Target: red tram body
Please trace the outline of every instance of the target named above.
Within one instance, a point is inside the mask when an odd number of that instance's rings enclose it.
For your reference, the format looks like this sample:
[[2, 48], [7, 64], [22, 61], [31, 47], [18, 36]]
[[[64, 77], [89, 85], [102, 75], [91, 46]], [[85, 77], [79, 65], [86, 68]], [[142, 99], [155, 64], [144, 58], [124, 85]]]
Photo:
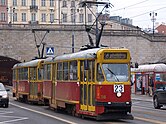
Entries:
[[[131, 94], [130, 71], [130, 54], [128, 50], [123, 48], [119, 49], [103, 48], [95, 48], [70, 54], [66, 54], [56, 57], [52, 59], [47, 59], [43, 60], [41, 67], [43, 71], [42, 89], [42, 98], [45, 103], [49, 103], [49, 106], [55, 109], [62, 109], [75, 116], [88, 117], [99, 119], [133, 119], [133, 116], [131, 114], [131, 105], [132, 107], [131, 98]], [[15, 81], [13, 81], [14, 90], [17, 95], [17, 89], [15, 86]], [[20, 83], [16, 84], [16, 85], [20, 85]]]

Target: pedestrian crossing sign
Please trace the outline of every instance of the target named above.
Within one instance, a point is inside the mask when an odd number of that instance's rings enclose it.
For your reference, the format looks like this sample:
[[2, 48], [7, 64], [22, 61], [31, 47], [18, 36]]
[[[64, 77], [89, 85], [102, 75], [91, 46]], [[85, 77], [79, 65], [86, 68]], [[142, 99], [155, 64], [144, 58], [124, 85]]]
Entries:
[[54, 47], [47, 47], [46, 50], [46, 55], [54, 55]]

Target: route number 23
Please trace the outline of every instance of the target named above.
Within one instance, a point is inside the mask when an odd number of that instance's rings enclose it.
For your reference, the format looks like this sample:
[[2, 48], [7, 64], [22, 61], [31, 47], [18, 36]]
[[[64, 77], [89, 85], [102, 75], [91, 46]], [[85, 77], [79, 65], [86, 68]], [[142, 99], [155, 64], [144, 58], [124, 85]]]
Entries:
[[115, 84], [114, 87], [114, 92], [117, 92], [115, 93], [120, 92], [120, 93], [124, 92], [124, 85], [120, 84]]

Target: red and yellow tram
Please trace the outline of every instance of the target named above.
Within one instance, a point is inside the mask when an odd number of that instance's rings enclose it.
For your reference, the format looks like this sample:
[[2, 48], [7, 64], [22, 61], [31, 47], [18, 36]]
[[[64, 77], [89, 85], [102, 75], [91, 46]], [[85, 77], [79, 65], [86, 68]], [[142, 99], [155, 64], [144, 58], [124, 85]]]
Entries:
[[43, 89], [43, 73], [42, 75], [43, 71], [42, 64], [43, 60], [32, 60], [32, 61], [16, 64], [13, 67], [13, 96], [17, 98], [19, 100], [26, 102], [28, 101], [37, 102], [43, 101], [42, 95]]
[[73, 115], [77, 116], [88, 117], [92, 117], [98, 119], [133, 119], [133, 116], [131, 114], [131, 94], [130, 71], [130, 54], [128, 49], [120, 48], [94, 48], [70, 54], [65, 54], [54, 58], [50, 58], [42, 60], [35, 60], [28, 62], [17, 64], [13, 67], [13, 95], [22, 100], [27, 101], [42, 101], [49, 104], [51, 108], [58, 109], [62, 109]]
[[[56, 109], [64, 109], [70, 113], [74, 115], [81, 115], [82, 117], [86, 116], [93, 117], [97, 119], [109, 118], [110, 119], [132, 119], [131, 110], [131, 94], [130, 71], [130, 52], [126, 49], [121, 49], [99, 48], [91, 49], [70, 54], [65, 54], [57, 57], [53, 60], [44, 62], [44, 74], [49, 75], [48, 80], [44, 80], [43, 91], [45, 91], [49, 99], [50, 106]], [[49, 67], [52, 69], [45, 69]], [[51, 88], [51, 90], [47, 90]]]

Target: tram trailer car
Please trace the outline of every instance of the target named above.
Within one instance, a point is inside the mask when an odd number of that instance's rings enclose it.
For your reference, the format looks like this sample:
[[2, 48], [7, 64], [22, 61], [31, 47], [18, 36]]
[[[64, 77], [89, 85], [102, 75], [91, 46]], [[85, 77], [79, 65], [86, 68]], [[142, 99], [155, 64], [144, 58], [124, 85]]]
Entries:
[[42, 64], [43, 60], [41, 59], [37, 59], [39, 60], [34, 60], [27, 62], [16, 64], [13, 67], [13, 82], [12, 80], [13, 86], [13, 97], [16, 97], [17, 100], [25, 102], [30, 102], [43, 103], [43, 94], [42, 96], [43, 90], [43, 84], [42, 71], [43, 73]]
[[[82, 51], [75, 53], [69, 54], [65, 54], [61, 56], [56, 57], [52, 62], [43, 62], [44, 70], [44, 75], [50, 75], [51, 77], [44, 78], [44, 87], [43, 91], [45, 91], [45, 96], [47, 96], [50, 106], [56, 109], [63, 109], [75, 116], [88, 117], [96, 118], [97, 120], [108, 119], [133, 119], [131, 112], [131, 105], [132, 107], [131, 98], [131, 93], [130, 70], [130, 54], [128, 49], [120, 48], [122, 49], [98, 48], [91, 49]], [[53, 69], [45, 69], [49, 67]], [[51, 87], [50, 91], [47, 90]]]

